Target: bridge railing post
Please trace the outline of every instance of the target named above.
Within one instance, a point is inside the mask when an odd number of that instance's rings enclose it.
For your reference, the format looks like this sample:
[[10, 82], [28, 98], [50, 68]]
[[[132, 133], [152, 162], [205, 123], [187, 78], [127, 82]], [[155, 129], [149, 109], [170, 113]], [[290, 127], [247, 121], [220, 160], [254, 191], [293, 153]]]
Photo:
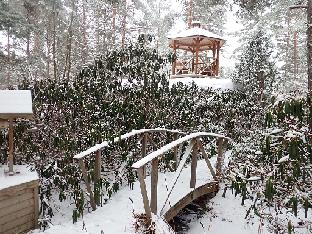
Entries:
[[201, 140], [197, 140], [197, 141], [199, 152], [200, 150], [205, 160], [210, 172], [211, 173], [214, 180], [217, 180], [217, 178], [214, 170], [209, 160], [209, 158], [204, 148]]
[[97, 183], [101, 177], [101, 151], [99, 150], [97, 150], [95, 156], [94, 172], [94, 182]]
[[147, 217], [148, 222], [150, 222], [151, 218], [151, 209], [149, 205], [149, 201], [147, 193], [146, 186], [144, 179], [144, 172], [142, 167], [137, 169], [139, 182], [140, 184], [141, 193], [143, 200], [144, 209]]
[[192, 149], [191, 164], [191, 173], [190, 188], [195, 188], [196, 184], [196, 173], [197, 163], [197, 159], [198, 149], [197, 140], [196, 140]]
[[89, 181], [88, 179], [87, 172], [84, 161], [83, 159], [80, 159], [79, 162], [80, 167], [82, 172], [83, 178], [85, 182], [87, 189], [88, 192], [90, 197], [90, 203], [93, 210], [96, 210], [96, 206], [92, 190], [91, 191], [91, 186]]
[[222, 168], [224, 159], [223, 154], [225, 148], [227, 143], [227, 139], [222, 138], [218, 138], [217, 141], [218, 148], [217, 153], [218, 154], [217, 157], [216, 171], [216, 175], [217, 179], [220, 179], [221, 175]]
[[[141, 158], [144, 158], [146, 156], [147, 148], [147, 134], [145, 133], [143, 133], [142, 142], [142, 147]], [[142, 169], [143, 171], [143, 175], [145, 179], [146, 177], [146, 168], [145, 165]]]
[[152, 160], [152, 164], [151, 179], [151, 199], [150, 203], [151, 211], [152, 213], [157, 214], [157, 194], [158, 176], [158, 158], [156, 158]]
[[[178, 146], [174, 147], [173, 155], [173, 159], [175, 164], [174, 166], [174, 170], [176, 170], [178, 166]], [[178, 139], [178, 133], [174, 133], [173, 135], [173, 139], [174, 141]]]

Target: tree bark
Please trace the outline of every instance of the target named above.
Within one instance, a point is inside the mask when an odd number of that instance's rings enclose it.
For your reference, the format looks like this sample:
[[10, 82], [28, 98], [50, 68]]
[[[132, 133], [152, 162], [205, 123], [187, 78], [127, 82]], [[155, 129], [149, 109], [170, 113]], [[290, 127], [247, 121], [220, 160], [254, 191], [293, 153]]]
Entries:
[[85, 64], [87, 59], [88, 53], [88, 46], [87, 29], [87, 22], [86, 11], [85, 0], [82, 4], [83, 17], [82, 21], [83, 21], [82, 27], [83, 35], [83, 40], [82, 57], [82, 63]]
[[113, 6], [112, 19], [112, 43], [114, 47], [115, 45], [115, 39], [116, 31], [115, 33], [116, 29], [116, 17], [117, 11], [116, 6]]
[[11, 65], [10, 50], [10, 27], [8, 27], [7, 30], [7, 86], [10, 86], [11, 79], [11, 75], [10, 70], [11, 68], [10, 63]]
[[188, 13], [188, 26], [190, 29], [192, 24], [193, 10], [193, 0], [189, 0]]
[[312, 0], [308, 0], [307, 9], [307, 26], [308, 24], [307, 33], [307, 56], [308, 74], [308, 91], [311, 99], [312, 93]]
[[127, 2], [128, 1], [124, 0], [124, 10], [122, 22], [122, 38], [121, 45], [122, 43], [122, 48], [124, 48], [125, 44], [126, 29], [126, 25], [127, 9]]
[[53, 74], [54, 80], [57, 80], [58, 75], [57, 74], [57, 66], [56, 49], [56, 15], [57, 17], [55, 3], [54, 1], [53, 6], [53, 36], [52, 49], [53, 65]]
[[309, 120], [308, 118], [309, 124], [309, 129], [311, 133], [312, 131], [312, 0], [308, 0], [307, 9], [307, 54], [308, 75], [308, 89], [309, 113]]
[[67, 39], [65, 60], [63, 76], [63, 78], [64, 80], [66, 76], [67, 81], [68, 79], [69, 81], [71, 66], [71, 58], [72, 46], [73, 30], [72, 28], [74, 15], [75, 7], [75, 0], [72, 0], [72, 10], [71, 14], [70, 19], [68, 30]]

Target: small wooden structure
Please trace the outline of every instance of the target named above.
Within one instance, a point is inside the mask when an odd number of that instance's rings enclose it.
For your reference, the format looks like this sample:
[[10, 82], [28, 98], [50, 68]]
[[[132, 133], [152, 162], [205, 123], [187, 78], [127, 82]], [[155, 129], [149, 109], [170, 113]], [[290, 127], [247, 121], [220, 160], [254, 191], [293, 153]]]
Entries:
[[[217, 76], [219, 75], [220, 48], [224, 45], [225, 41], [222, 37], [215, 34], [201, 27], [201, 23], [195, 20], [192, 24], [192, 27], [176, 35], [169, 37], [170, 42], [169, 45], [173, 50], [176, 59], [174, 61], [172, 65], [172, 73], [171, 78], [184, 77], [194, 77]], [[181, 50], [184, 51], [183, 56], [177, 56], [177, 50]]]
[[38, 183], [39, 179], [36, 172], [32, 172], [25, 166], [18, 165], [14, 168], [20, 172], [14, 176], [10, 176], [5, 172], [3, 167], [0, 167], [0, 234], [10, 234], [23, 233], [37, 227], [38, 221], [39, 204], [38, 193]]
[[28, 119], [33, 117], [31, 92], [28, 90], [0, 90], [0, 127], [4, 128], [8, 128], [9, 144], [7, 164], [8, 164], [8, 169], [0, 165], [0, 234], [5, 233], [22, 233], [31, 229], [37, 226], [39, 206], [38, 203], [38, 181], [39, 181], [37, 173], [29, 171], [25, 166], [14, 166], [14, 150], [13, 121], [18, 118], [26, 118]]

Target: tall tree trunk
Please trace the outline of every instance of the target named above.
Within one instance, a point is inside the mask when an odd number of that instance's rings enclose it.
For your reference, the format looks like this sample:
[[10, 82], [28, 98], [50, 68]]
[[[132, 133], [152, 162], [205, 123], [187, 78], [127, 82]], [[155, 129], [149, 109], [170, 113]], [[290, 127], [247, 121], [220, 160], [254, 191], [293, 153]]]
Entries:
[[48, 25], [46, 31], [46, 43], [47, 53], [46, 55], [47, 59], [46, 63], [47, 61], [46, 72], [46, 77], [49, 78], [50, 78], [50, 61], [51, 45], [51, 37], [50, 33], [51, 29], [51, 15], [49, 18]]
[[10, 64], [11, 66], [10, 50], [10, 27], [8, 27], [7, 30], [7, 86], [10, 86], [11, 84], [11, 74], [10, 70], [11, 68]]
[[307, 26], [308, 24], [307, 33], [307, 56], [308, 74], [308, 90], [311, 98], [312, 94], [312, 0], [308, 0], [307, 15]]
[[34, 42], [33, 51], [33, 55], [38, 55], [38, 54], [41, 50], [41, 41], [40, 34], [39, 27], [38, 23], [40, 15], [38, 7], [35, 7], [33, 12], [33, 16], [34, 26], [37, 28], [34, 31]]
[[88, 56], [88, 46], [87, 29], [87, 24], [86, 11], [85, 0], [82, 5], [83, 15], [83, 20], [82, 18], [83, 24], [82, 22], [83, 39], [83, 43], [82, 58], [82, 62], [84, 65], [86, 61]]
[[127, 9], [127, 0], [124, 0], [124, 10], [122, 22], [122, 38], [121, 45], [122, 43], [122, 48], [124, 48], [125, 44], [126, 29], [126, 25]]
[[307, 29], [307, 55], [308, 75], [308, 89], [309, 95], [308, 93], [309, 109], [309, 117], [308, 122], [309, 120], [309, 128], [311, 133], [312, 131], [312, 0], [308, 0], [307, 9], [307, 24], [308, 28]]
[[73, 30], [72, 28], [74, 15], [75, 9], [75, 0], [72, 0], [72, 10], [71, 14], [70, 19], [68, 30], [67, 38], [66, 42], [66, 48], [65, 63], [64, 65], [63, 80], [66, 76], [67, 80], [69, 80], [71, 67], [71, 58], [72, 46]]
[[96, 50], [95, 50], [97, 54], [99, 54], [100, 48], [100, 10], [98, 4], [97, 4], [95, 9], [94, 14], [96, 18], [96, 26], [95, 35], [96, 33], [95, 38], [96, 43], [95, 47], [96, 45]]
[[53, 74], [54, 80], [57, 80], [58, 74], [57, 64], [56, 51], [56, 21], [57, 13], [56, 15], [55, 1], [53, 4], [53, 37], [52, 48], [53, 70]]
[[188, 13], [188, 27], [191, 28], [193, 13], [193, 0], [189, 0]]
[[112, 19], [112, 42], [113, 46], [115, 46], [116, 32], [116, 18], [117, 10], [115, 5], [113, 6]]

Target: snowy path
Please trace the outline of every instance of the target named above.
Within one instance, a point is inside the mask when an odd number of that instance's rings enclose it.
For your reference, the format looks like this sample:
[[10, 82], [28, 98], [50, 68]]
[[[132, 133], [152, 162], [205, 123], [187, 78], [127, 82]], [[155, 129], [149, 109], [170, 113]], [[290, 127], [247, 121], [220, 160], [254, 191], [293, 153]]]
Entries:
[[[102, 207], [100, 207], [94, 212], [87, 214], [75, 224], [68, 222], [56, 225], [45, 231], [46, 234], [71, 234], [88, 233], [92, 234], [99, 233], [111, 234], [124, 233], [135, 233], [134, 226], [135, 219], [134, 221], [133, 213], [137, 214], [144, 213], [143, 204], [140, 189], [139, 182], [135, 182], [133, 191], [129, 187], [125, 187], [112, 196], [111, 200], [109, 200], [107, 204]], [[189, 166], [183, 169], [181, 175], [178, 180], [177, 185], [174, 189], [169, 199], [170, 204], [174, 204], [192, 190], [189, 188], [191, 171], [191, 167]], [[167, 172], [166, 174], [162, 173], [159, 173], [158, 191], [158, 209], [161, 209], [168, 194], [166, 186], [169, 185], [174, 177], [174, 173]], [[204, 160], [199, 160], [198, 162], [196, 187], [212, 181], [212, 177]], [[147, 191], [150, 192], [150, 177], [147, 177], [145, 181], [147, 186]], [[215, 158], [210, 160], [214, 165]], [[37, 230], [32, 233], [39, 233], [39, 231]], [[70, 209], [68, 212], [72, 212]]]

